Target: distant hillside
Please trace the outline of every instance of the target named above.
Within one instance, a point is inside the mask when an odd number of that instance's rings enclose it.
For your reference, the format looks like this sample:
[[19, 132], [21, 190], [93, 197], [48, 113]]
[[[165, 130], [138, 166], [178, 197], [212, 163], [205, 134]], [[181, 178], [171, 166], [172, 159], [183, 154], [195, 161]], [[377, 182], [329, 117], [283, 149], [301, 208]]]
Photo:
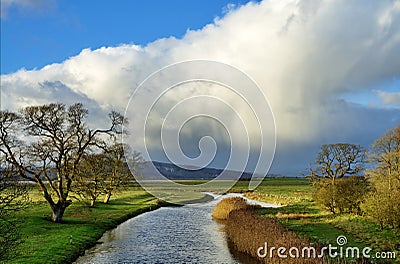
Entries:
[[[153, 165], [156, 167], [159, 172], [167, 178], [172, 180], [195, 179], [201, 179], [210, 180], [216, 178], [224, 170], [215, 168], [204, 168], [196, 170], [189, 170], [181, 168], [173, 164], [153, 161]], [[229, 179], [236, 178], [240, 174], [241, 179], [249, 179], [252, 177], [252, 173], [246, 172], [242, 173], [235, 171], [227, 171], [225, 179]], [[150, 162], [145, 162], [141, 167], [140, 173], [147, 179], [153, 179], [152, 171], [150, 167], [151, 166]], [[283, 177], [280, 175], [270, 175], [269, 173], [268, 177]], [[263, 177], [263, 175], [258, 175], [258, 177]]]

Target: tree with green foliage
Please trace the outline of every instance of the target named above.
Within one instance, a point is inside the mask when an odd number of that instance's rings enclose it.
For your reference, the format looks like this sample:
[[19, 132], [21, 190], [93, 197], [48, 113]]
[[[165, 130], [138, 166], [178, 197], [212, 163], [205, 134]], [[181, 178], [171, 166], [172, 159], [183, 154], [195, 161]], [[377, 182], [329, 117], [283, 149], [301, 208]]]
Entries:
[[121, 114], [113, 111], [109, 114], [110, 126], [104, 129], [90, 129], [87, 123], [88, 111], [81, 103], [74, 104], [67, 108], [64, 104], [55, 103], [36, 106], [29, 106], [22, 109], [17, 113], [6, 111], [0, 111], [0, 150], [6, 161], [14, 167], [18, 176], [22, 178], [36, 183], [44, 198], [50, 206], [52, 211], [51, 219], [55, 222], [61, 222], [65, 210], [72, 202], [69, 197], [82, 157], [102, 144], [101, 135], [115, 135], [121, 133], [125, 120]]
[[368, 192], [368, 184], [364, 177], [356, 176], [351, 176], [347, 178], [336, 179], [335, 184], [330, 181], [326, 181], [326, 180], [316, 183], [317, 189], [314, 195], [314, 199], [321, 205], [333, 213], [346, 213], [361, 214], [361, 204], [363, 201], [365, 196]]
[[363, 206], [366, 213], [380, 224], [381, 228], [385, 225], [400, 228], [400, 126], [397, 126], [396, 128], [389, 130], [381, 137], [375, 141], [370, 152], [370, 162], [376, 165], [367, 171], [366, 175], [370, 182], [373, 190], [367, 197]]

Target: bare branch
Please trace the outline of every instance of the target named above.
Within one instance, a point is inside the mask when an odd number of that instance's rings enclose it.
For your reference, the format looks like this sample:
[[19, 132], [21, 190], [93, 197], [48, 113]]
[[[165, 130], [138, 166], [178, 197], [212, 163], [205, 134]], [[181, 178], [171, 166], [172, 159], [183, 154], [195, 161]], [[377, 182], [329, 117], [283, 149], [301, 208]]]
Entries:
[[338, 143], [336, 144], [326, 144], [322, 146], [320, 151], [315, 162], [315, 169], [312, 165], [310, 168], [310, 176], [316, 179], [320, 179], [323, 178], [332, 180], [358, 174], [362, 171], [363, 167], [363, 163], [365, 158], [365, 150], [359, 145], [343, 143]]

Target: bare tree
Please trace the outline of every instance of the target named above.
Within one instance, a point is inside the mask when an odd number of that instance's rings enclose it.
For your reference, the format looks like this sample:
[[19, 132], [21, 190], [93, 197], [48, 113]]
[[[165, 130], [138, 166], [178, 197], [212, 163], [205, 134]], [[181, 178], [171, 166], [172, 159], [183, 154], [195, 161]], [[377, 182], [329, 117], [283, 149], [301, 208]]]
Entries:
[[381, 174], [385, 174], [388, 176], [393, 176], [399, 180], [400, 180], [400, 125], [395, 128], [387, 131], [379, 138], [375, 141], [370, 152], [370, 162], [377, 165], [376, 170], [381, 170]]
[[11, 260], [14, 256], [18, 254], [18, 245], [22, 243], [22, 238], [20, 232], [20, 223], [15, 214], [17, 211], [22, 209], [27, 199], [27, 194], [26, 185], [20, 183], [16, 177], [12, 166], [5, 161], [3, 156], [0, 157], [1, 162], [0, 173], [0, 250], [0, 262]]
[[85, 156], [79, 167], [73, 190], [77, 195], [91, 201], [91, 207], [94, 207], [97, 199], [100, 195], [105, 194], [104, 203], [108, 203], [113, 193], [114, 193], [123, 188], [127, 185], [136, 181], [130, 169], [135, 170], [141, 162], [141, 155], [137, 152], [133, 151], [128, 145], [114, 142], [110, 145], [105, 146], [102, 152]]
[[76, 177], [74, 183], [73, 188], [73, 192], [82, 198], [91, 200], [90, 207], [95, 207], [97, 199], [99, 196], [105, 193], [105, 181], [107, 177], [108, 171], [108, 162], [107, 157], [102, 153], [97, 154], [92, 154], [85, 156], [79, 165]]
[[12, 164], [16, 169], [17, 175], [25, 179], [35, 182], [42, 192], [44, 198], [52, 208], [52, 221], [61, 222], [65, 210], [72, 202], [69, 197], [79, 164], [82, 158], [91, 148], [95, 148], [101, 144], [100, 134], [114, 135], [122, 132], [122, 127], [125, 121], [122, 115], [114, 111], [109, 114], [110, 126], [105, 129], [90, 129], [86, 122], [88, 111], [80, 102], [66, 108], [64, 104], [54, 103], [44, 105], [24, 107], [18, 114], [8, 111], [1, 111], [0, 121], [0, 151], [5, 157], [6, 161]]
[[310, 177], [313, 179], [330, 179], [334, 182], [336, 178], [337, 179], [343, 178], [345, 176], [357, 175], [362, 171], [363, 167], [363, 163], [365, 159], [365, 150], [359, 145], [343, 143], [338, 143], [336, 144], [326, 144], [322, 145], [321, 150], [318, 154], [315, 163], [314, 162], [315, 168], [311, 164], [310, 169]]
[[133, 174], [137, 173], [137, 169], [142, 162], [141, 154], [132, 150], [128, 145], [119, 143], [115, 143], [107, 149], [105, 153], [108, 159], [109, 169], [109, 173], [106, 179], [105, 184], [105, 196], [104, 203], [108, 203], [111, 195], [128, 184], [135, 181]]

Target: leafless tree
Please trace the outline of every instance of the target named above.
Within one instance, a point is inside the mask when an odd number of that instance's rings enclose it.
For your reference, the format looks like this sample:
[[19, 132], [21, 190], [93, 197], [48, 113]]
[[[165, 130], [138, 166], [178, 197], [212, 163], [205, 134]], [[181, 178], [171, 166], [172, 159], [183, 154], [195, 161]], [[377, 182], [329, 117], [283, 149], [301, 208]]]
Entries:
[[314, 166], [312, 164], [310, 167], [310, 177], [313, 179], [331, 179], [333, 183], [337, 179], [343, 178], [345, 176], [357, 175], [362, 171], [365, 158], [366, 157], [365, 150], [359, 145], [343, 143], [339, 143], [335, 144], [326, 144], [322, 145], [321, 150], [318, 154]]
[[35, 182], [42, 192], [44, 198], [52, 208], [52, 221], [61, 222], [65, 210], [72, 202], [69, 197], [78, 168], [83, 156], [92, 149], [102, 145], [101, 134], [115, 135], [121, 133], [125, 121], [122, 115], [113, 111], [109, 114], [110, 126], [105, 129], [89, 129], [87, 122], [88, 110], [80, 103], [74, 104], [67, 108], [64, 104], [53, 103], [39, 106], [29, 106], [24, 108], [18, 113], [7, 111], [1, 111], [0, 122], [0, 150], [6, 161], [14, 166], [19, 177]]
[[105, 194], [104, 203], [108, 203], [112, 195], [129, 184], [133, 183], [135, 179], [131, 171], [131, 169], [135, 171], [141, 162], [141, 158], [140, 154], [132, 150], [128, 145], [115, 142], [104, 147], [102, 153], [91, 154], [84, 157], [78, 168], [78, 171], [74, 185], [73, 190], [78, 196], [91, 201], [91, 207], [94, 207], [97, 199], [100, 195]]
[[381, 137], [376, 140], [372, 146], [370, 153], [370, 162], [377, 165], [376, 170], [381, 170], [381, 174], [386, 174], [388, 177], [393, 176], [400, 181], [400, 126], [398, 126], [385, 132]]
[[105, 196], [104, 203], [108, 203], [111, 195], [128, 184], [133, 182], [135, 179], [133, 174], [138, 174], [137, 169], [141, 166], [142, 160], [140, 153], [134, 151], [126, 144], [117, 143], [112, 145], [107, 149], [105, 153], [108, 159], [109, 168], [110, 170], [105, 182]]
[[11, 260], [14, 256], [18, 254], [18, 245], [22, 243], [22, 237], [20, 231], [20, 223], [15, 213], [23, 208], [27, 199], [27, 194], [26, 185], [20, 183], [17, 178], [13, 177], [14, 173], [13, 167], [4, 160], [3, 154], [0, 158], [1, 162], [0, 173], [0, 242], [0, 262]]
[[86, 155], [81, 162], [78, 167], [76, 177], [73, 186], [73, 193], [77, 194], [79, 197], [90, 200], [90, 207], [95, 207], [97, 199], [99, 196], [105, 193], [105, 181], [108, 173], [107, 169], [108, 165], [108, 161], [103, 153], [94, 154]]

